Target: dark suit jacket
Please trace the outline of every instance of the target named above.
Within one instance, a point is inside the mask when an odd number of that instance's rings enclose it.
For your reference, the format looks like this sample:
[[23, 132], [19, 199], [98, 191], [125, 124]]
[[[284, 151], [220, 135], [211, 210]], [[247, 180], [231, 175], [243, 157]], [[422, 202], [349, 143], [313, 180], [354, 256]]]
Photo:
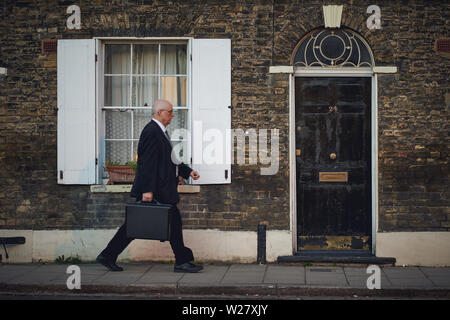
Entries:
[[[171, 159], [172, 146], [159, 126], [153, 119], [144, 128], [140, 136], [138, 147], [138, 158], [135, 178], [131, 192], [131, 196], [135, 197], [139, 200], [142, 199], [142, 194], [148, 192], [153, 192], [154, 198], [161, 203], [172, 204], [178, 203], [179, 199], [177, 190], [178, 182], [178, 178], [176, 175], [176, 166]], [[179, 176], [187, 179], [192, 169], [185, 165], [181, 164], [178, 171]]]

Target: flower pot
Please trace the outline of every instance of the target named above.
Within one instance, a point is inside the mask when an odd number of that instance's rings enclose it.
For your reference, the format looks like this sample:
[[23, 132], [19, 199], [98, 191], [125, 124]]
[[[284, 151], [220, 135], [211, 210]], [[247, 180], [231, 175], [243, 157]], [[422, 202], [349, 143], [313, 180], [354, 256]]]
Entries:
[[107, 184], [112, 185], [110, 184], [121, 183], [132, 183], [134, 182], [135, 174], [135, 170], [130, 166], [106, 166], [105, 168], [108, 173], [109, 179]]

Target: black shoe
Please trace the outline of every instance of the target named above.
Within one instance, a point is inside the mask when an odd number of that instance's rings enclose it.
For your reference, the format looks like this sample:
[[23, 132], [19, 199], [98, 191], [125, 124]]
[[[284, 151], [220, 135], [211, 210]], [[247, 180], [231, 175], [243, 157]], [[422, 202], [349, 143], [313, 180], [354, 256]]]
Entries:
[[185, 264], [175, 265], [174, 268], [174, 272], [194, 273], [196, 273], [204, 269], [202, 268], [204, 267], [190, 263], [183, 263]]
[[107, 268], [111, 271], [123, 271], [123, 268], [118, 266], [115, 262], [101, 255], [99, 255], [96, 259], [97, 262], [101, 264]]

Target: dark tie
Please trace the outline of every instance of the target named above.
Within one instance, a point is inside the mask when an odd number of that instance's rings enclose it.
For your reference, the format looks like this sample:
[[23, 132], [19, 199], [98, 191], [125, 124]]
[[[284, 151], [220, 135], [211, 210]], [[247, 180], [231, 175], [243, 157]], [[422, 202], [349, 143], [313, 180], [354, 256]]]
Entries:
[[163, 132], [166, 134], [166, 137], [169, 141], [170, 143], [170, 137], [168, 131], [167, 133], [167, 129], [166, 131]]
[[166, 137], [170, 143], [172, 145], [170, 137], [168, 134], [167, 130], [165, 130], [165, 133]]

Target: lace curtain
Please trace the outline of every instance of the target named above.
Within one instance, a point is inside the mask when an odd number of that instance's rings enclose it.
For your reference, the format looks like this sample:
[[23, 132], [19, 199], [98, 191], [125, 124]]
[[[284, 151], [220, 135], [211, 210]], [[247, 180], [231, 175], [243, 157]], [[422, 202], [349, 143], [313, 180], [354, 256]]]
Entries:
[[[106, 44], [105, 59], [104, 103], [105, 107], [126, 107], [130, 109], [115, 110], [105, 110], [105, 121], [106, 131], [105, 140], [106, 162], [123, 164], [135, 160], [138, 139], [143, 128], [151, 119], [151, 106], [156, 99], [164, 99], [169, 101], [175, 106], [186, 106], [187, 62], [186, 45], [164, 44]], [[169, 127], [169, 134], [178, 128], [187, 128], [187, 110], [175, 110], [175, 117]], [[144, 109], [131, 109], [135, 107], [148, 107], [148, 110]], [[178, 137], [172, 137], [175, 141]]]

